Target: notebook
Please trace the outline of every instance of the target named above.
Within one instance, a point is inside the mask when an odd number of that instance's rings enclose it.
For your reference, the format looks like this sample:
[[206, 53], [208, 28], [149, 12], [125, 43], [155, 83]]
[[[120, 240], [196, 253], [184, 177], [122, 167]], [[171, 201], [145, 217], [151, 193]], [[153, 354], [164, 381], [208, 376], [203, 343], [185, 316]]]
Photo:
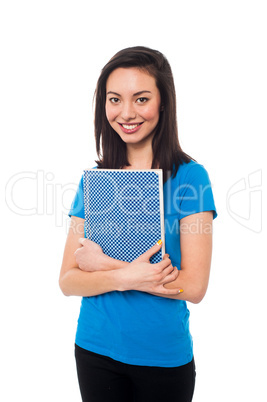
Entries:
[[151, 247], [161, 238], [163, 243], [161, 250], [150, 259], [151, 263], [156, 263], [160, 261], [165, 253], [164, 234], [163, 177], [161, 169], [141, 170], [89, 169], [84, 171], [84, 196], [85, 218], [85, 229], [86, 237], [100, 245], [104, 253], [116, 259], [131, 262]]

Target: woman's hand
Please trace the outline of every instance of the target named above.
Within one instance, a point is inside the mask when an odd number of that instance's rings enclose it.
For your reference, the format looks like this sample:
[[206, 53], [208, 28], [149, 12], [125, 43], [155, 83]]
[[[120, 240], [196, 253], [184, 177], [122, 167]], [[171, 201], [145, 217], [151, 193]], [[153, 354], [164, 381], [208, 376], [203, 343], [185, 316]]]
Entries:
[[154, 254], [160, 250], [161, 245], [156, 244], [124, 268], [120, 270], [121, 289], [122, 291], [129, 290], [136, 290], [154, 294], [175, 295], [180, 293], [182, 289], [166, 289], [163, 285], [177, 279], [179, 272], [176, 267], [173, 267], [167, 253], [164, 257], [163, 260], [155, 264], [151, 264], [149, 261]]
[[85, 238], [78, 239], [82, 247], [78, 248], [74, 254], [78, 265], [81, 270], [88, 272], [96, 271], [100, 270], [104, 270], [107, 264], [107, 260], [109, 257], [104, 254], [102, 248], [96, 243], [92, 241]]

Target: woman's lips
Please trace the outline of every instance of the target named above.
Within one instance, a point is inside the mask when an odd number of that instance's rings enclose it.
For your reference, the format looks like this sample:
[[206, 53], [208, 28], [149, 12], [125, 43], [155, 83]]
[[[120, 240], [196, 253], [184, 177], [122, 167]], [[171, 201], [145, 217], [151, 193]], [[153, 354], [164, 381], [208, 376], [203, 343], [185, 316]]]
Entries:
[[142, 122], [143, 123], [126, 124], [122, 123], [118, 123], [120, 126], [123, 132], [129, 134], [134, 133], [139, 130], [141, 126], [144, 123]]

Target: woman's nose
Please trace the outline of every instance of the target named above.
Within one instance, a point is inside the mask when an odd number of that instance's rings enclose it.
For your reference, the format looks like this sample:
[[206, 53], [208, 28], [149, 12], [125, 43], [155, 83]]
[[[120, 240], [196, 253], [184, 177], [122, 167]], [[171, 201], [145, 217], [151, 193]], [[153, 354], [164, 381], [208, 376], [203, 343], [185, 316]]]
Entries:
[[136, 116], [136, 114], [134, 106], [132, 103], [133, 102], [125, 102], [123, 105], [123, 107], [121, 113], [121, 117], [126, 121], [128, 121], [134, 119]]

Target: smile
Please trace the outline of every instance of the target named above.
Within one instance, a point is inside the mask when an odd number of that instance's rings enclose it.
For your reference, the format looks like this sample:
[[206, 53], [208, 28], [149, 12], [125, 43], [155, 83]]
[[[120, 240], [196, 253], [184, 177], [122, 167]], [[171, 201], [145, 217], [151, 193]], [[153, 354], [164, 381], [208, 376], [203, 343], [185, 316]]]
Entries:
[[120, 123], [119, 124], [126, 129], [131, 130], [137, 127], [143, 123], [138, 123], [129, 125]]
[[132, 129], [136, 128], [139, 124], [133, 125], [126, 125], [122, 124], [123, 127], [127, 129]]
[[129, 124], [125, 124], [119, 123], [119, 124], [124, 132], [127, 133], [133, 133], [137, 131], [143, 123], [143, 122], [141, 123]]

